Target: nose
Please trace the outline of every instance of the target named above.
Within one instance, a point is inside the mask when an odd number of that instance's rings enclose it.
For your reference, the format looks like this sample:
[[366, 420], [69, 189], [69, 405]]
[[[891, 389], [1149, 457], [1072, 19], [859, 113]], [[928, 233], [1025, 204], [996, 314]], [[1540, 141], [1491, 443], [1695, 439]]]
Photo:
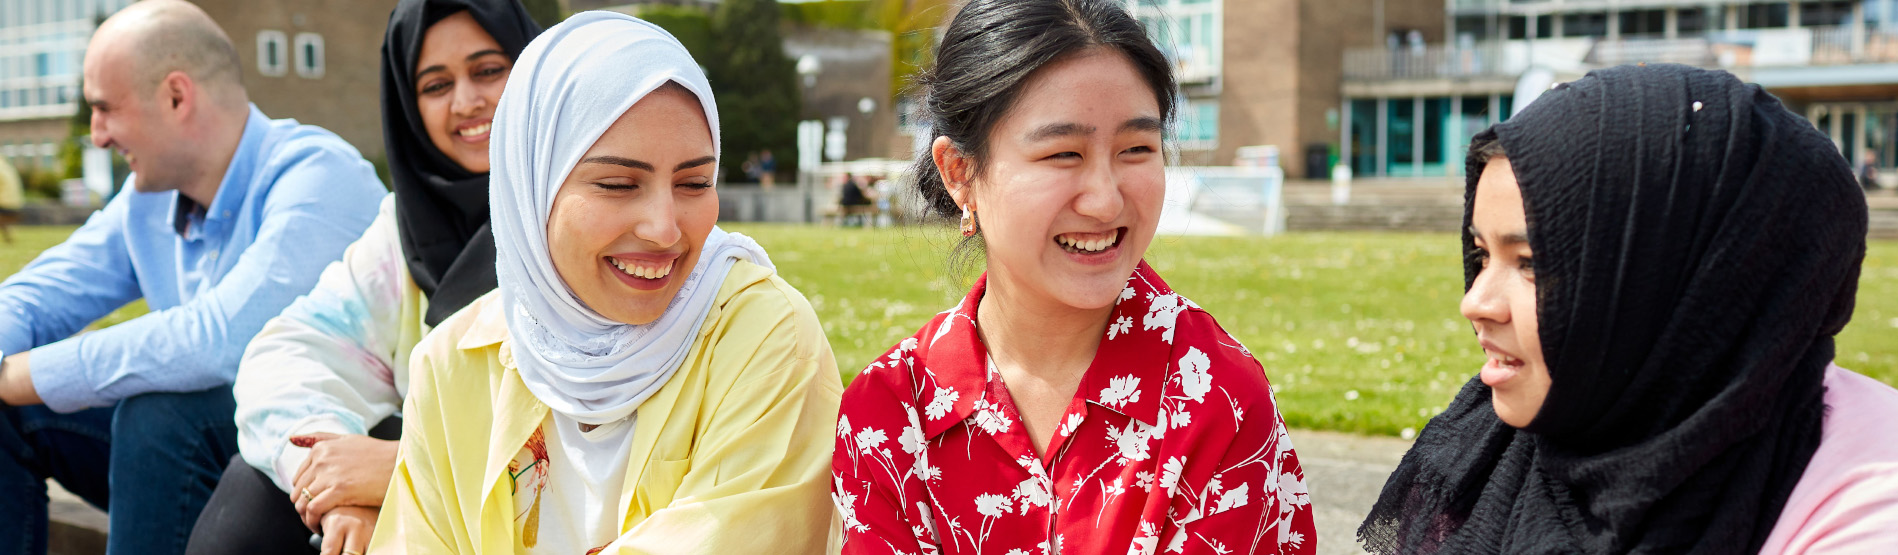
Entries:
[[1101, 222], [1110, 222], [1116, 219], [1125, 206], [1125, 200], [1121, 190], [1121, 179], [1113, 167], [1112, 156], [1096, 158], [1081, 179], [1081, 190], [1074, 203], [1074, 209], [1079, 214]]
[[683, 237], [678, 222], [678, 207], [673, 196], [669, 193], [649, 195], [637, 210], [632, 231], [635, 238], [655, 245], [662, 249], [674, 246]]
[[95, 110], [90, 118], [89, 127], [89, 131], [92, 143], [97, 147], [101, 148], [105, 148], [112, 142], [106, 131], [104, 123], [104, 118]]
[[481, 94], [481, 87], [471, 83], [458, 83], [453, 90], [453, 101], [450, 108], [456, 115], [464, 117], [471, 117], [479, 114], [480, 110], [487, 107], [488, 103], [485, 95]]
[[1510, 322], [1510, 315], [1507, 297], [1491, 268], [1482, 269], [1460, 302], [1460, 312], [1465, 318], [1480, 326], [1484, 323], [1503, 324]]

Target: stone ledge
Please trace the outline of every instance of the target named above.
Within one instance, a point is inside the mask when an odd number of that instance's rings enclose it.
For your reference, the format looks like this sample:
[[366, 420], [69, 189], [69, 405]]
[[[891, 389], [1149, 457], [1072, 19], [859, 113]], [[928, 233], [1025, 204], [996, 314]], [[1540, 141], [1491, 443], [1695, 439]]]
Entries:
[[48, 555], [100, 555], [105, 553], [108, 533], [108, 519], [106, 513], [94, 507], [82, 499], [60, 487], [55, 481], [48, 480], [49, 515], [48, 546]]

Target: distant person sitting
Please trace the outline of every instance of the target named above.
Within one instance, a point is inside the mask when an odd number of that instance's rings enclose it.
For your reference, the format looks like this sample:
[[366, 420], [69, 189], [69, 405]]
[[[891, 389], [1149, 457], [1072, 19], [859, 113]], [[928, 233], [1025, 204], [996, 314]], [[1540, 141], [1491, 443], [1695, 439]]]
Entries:
[[24, 202], [23, 193], [23, 184], [20, 174], [4, 157], [0, 157], [0, 237], [4, 237], [5, 243], [10, 245], [14, 242], [10, 230], [11, 225], [18, 223]]
[[[70, 237], [0, 284], [0, 429], [0, 537], [9, 543], [0, 553], [47, 552], [46, 480], [51, 478], [109, 514], [108, 554], [170, 554], [182, 552], [193, 524], [230, 457], [238, 453], [231, 384], [245, 346], [265, 323], [313, 286], [320, 272], [369, 226], [384, 192], [371, 167], [353, 147], [327, 131], [286, 120], [272, 121], [253, 106], [239, 80], [240, 60], [227, 35], [198, 7], [180, 0], [147, 0], [130, 5], [100, 24], [85, 52], [83, 93], [92, 107], [90, 135], [97, 146], [118, 150], [129, 164], [134, 191], [118, 195]], [[91, 322], [141, 297], [152, 312], [100, 331], [73, 336]]]
[[765, 188], [771, 188], [774, 184], [775, 180], [776, 164], [775, 159], [769, 149], [765, 149], [759, 154], [758, 167], [760, 174], [759, 182]]
[[875, 214], [874, 202], [870, 194], [866, 194], [864, 184], [857, 179], [853, 174], [846, 173], [842, 184], [840, 188], [839, 207], [841, 214], [840, 225], [849, 225], [853, 218], [857, 221], [859, 226], [869, 227], [869, 218]]
[[1858, 185], [1867, 190], [1879, 190], [1879, 152], [1866, 147], [1866, 156], [1859, 159], [1865, 161], [1858, 163]]

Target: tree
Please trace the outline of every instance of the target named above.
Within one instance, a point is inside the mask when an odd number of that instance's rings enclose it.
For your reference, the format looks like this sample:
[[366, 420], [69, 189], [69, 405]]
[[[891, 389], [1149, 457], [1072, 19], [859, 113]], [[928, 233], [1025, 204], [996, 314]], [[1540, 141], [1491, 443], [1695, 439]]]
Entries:
[[766, 149], [772, 150], [780, 172], [795, 171], [796, 126], [800, 112], [801, 101], [794, 61], [785, 55], [780, 29], [780, 8], [776, 0], [724, 0], [711, 16], [711, 55], [699, 60], [707, 69], [720, 114], [724, 175], [743, 175], [742, 162], [748, 153]]
[[565, 16], [558, 0], [520, 0], [529, 15], [538, 23], [544, 27], [550, 27], [563, 21]]

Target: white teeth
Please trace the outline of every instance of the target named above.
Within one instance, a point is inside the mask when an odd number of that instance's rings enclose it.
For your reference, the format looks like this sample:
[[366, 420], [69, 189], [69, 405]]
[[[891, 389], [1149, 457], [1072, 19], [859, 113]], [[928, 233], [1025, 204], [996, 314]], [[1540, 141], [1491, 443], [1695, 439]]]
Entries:
[[492, 122], [489, 122], [473, 127], [460, 130], [457, 132], [462, 136], [470, 137], [480, 135], [488, 132], [492, 126]]
[[672, 268], [670, 264], [665, 265], [654, 268], [649, 268], [634, 264], [628, 264], [620, 260], [608, 256], [608, 260], [618, 269], [628, 275], [645, 279], [657, 279], [665, 277], [669, 275]]
[[1116, 228], [1108, 236], [1097, 239], [1078, 241], [1064, 234], [1056, 237], [1058, 244], [1085, 252], [1099, 252], [1113, 245], [1118, 240], [1120, 231]]

